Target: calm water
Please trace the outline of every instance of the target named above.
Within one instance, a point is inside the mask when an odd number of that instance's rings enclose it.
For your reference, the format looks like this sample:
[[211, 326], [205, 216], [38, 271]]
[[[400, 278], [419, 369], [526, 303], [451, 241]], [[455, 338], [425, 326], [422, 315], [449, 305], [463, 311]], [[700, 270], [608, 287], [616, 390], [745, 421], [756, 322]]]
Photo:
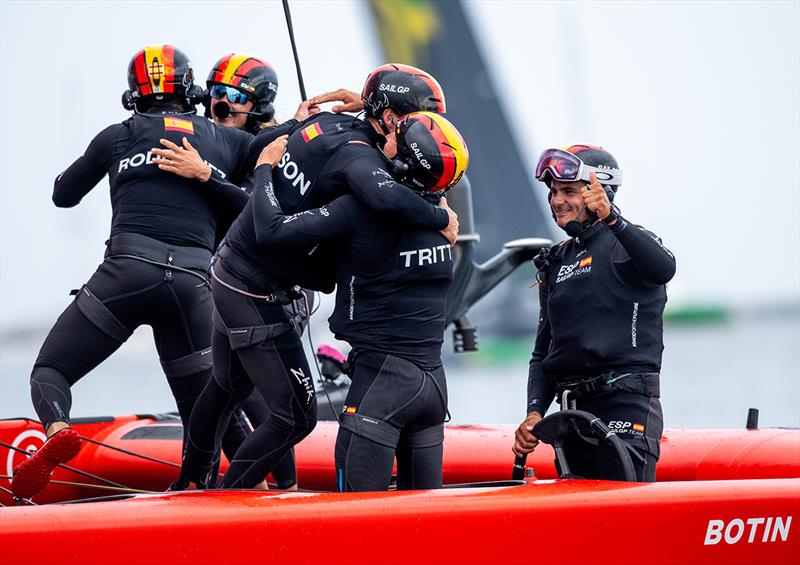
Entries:
[[[748, 407], [761, 408], [761, 426], [800, 427], [800, 316], [795, 308], [781, 314], [765, 315], [741, 314], [725, 325], [701, 326], [668, 326], [665, 335], [665, 350], [662, 377], [662, 399], [667, 427], [743, 427]], [[149, 328], [140, 328], [129, 342], [114, 356], [73, 387], [73, 416], [174, 411], [173, 402], [156, 357]], [[528, 360], [518, 355], [504, 364], [477, 365], [468, 358], [447, 353], [446, 360], [451, 411], [454, 423], [517, 424], [524, 412]], [[0, 343], [0, 417], [35, 416], [30, 402], [28, 380], [32, 363], [44, 336], [44, 331], [24, 337], [6, 335]]]

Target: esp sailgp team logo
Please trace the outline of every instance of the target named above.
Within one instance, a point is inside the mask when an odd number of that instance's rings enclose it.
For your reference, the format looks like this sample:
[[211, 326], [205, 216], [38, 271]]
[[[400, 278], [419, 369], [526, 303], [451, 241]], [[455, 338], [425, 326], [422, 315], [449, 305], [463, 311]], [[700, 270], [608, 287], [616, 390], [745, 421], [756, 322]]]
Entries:
[[589, 274], [592, 268], [592, 256], [587, 256], [568, 265], [561, 266], [557, 275], [556, 283], [560, 283], [568, 279], [579, 276]]

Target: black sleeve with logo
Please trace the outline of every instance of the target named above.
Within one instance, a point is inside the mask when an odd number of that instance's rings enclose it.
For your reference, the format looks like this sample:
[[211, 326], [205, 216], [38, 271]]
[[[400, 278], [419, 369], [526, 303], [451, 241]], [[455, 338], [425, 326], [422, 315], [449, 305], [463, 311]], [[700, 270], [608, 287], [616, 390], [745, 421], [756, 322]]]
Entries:
[[229, 180], [231, 173], [252, 136], [244, 132], [227, 128], [217, 128], [208, 120], [192, 115], [141, 115], [137, 114], [122, 123], [107, 128], [93, 140], [85, 154], [55, 180], [53, 199], [57, 206], [75, 206], [108, 172], [111, 191], [112, 216], [111, 236], [121, 233], [137, 233], [176, 245], [214, 249], [219, 217], [241, 209], [248, 196], [235, 186], [202, 183], [162, 171], [155, 164], [152, 148], [161, 147], [160, 139], [167, 139], [179, 145], [184, 137], [189, 140], [212, 169], [217, 178]]
[[254, 236], [259, 246], [267, 247], [300, 244], [311, 244], [347, 234], [353, 230], [353, 223], [347, 210], [354, 211], [358, 204], [354, 197], [347, 195], [339, 198], [327, 205], [317, 209], [304, 211], [288, 216], [284, 215], [273, 189], [271, 164], [257, 167], [254, 179], [255, 188], [250, 209], [252, 216]]
[[405, 224], [438, 230], [444, 229], [448, 225], [449, 219], [446, 210], [425, 201], [406, 187], [396, 182], [392, 176], [385, 170], [386, 166], [385, 160], [373, 149], [357, 144], [350, 144], [340, 151], [342, 166], [341, 171], [346, 179], [351, 192], [370, 209], [380, 214], [387, 215]]

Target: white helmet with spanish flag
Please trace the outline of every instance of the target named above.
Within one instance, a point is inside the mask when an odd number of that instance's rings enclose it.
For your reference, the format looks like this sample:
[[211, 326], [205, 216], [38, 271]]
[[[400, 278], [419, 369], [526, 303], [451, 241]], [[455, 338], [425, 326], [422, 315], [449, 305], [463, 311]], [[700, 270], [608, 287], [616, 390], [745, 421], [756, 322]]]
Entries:
[[454, 125], [440, 114], [425, 111], [412, 113], [405, 116], [398, 122], [396, 131], [397, 143], [397, 154], [393, 161], [395, 178], [413, 189], [422, 192], [443, 193], [455, 186], [465, 173], [469, 162], [468, 148], [462, 137]]

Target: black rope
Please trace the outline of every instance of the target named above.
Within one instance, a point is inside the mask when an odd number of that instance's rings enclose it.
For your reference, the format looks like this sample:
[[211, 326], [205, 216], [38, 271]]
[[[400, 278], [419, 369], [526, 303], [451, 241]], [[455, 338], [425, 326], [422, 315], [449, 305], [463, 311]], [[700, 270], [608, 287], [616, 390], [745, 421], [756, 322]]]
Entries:
[[[125, 485], [112, 481], [72, 467], [65, 464], [59, 463], [58, 466], [82, 476], [96, 480], [109, 485], [121, 488], [130, 488]], [[4, 442], [0, 441], [0, 446], [22, 453], [26, 455], [31, 455], [28, 451], [18, 448]]]
[[325, 379], [322, 374], [318, 359], [316, 353], [311, 335], [311, 329], [310, 325], [311, 321], [311, 316], [308, 301], [308, 297], [304, 294], [306, 310], [309, 314], [306, 329], [309, 345], [311, 349], [311, 354], [315, 364], [319, 377], [319, 381], [327, 399], [329, 407], [335, 421], [339, 423], [339, 417], [334, 408], [332, 401], [325, 384]]
[[81, 439], [94, 444], [139, 458], [177, 468], [181, 468], [181, 465], [168, 461], [152, 457], [114, 446], [80, 435]]
[[[37, 504], [32, 501], [33, 500], [17, 497], [11, 490], [4, 487], [0, 486], [0, 490], [1, 490], [12, 496], [12, 498], [16, 501], [21, 501], [33, 506], [37, 506]], [[0, 504], [0, 506], [5, 506], [3, 505]]]

